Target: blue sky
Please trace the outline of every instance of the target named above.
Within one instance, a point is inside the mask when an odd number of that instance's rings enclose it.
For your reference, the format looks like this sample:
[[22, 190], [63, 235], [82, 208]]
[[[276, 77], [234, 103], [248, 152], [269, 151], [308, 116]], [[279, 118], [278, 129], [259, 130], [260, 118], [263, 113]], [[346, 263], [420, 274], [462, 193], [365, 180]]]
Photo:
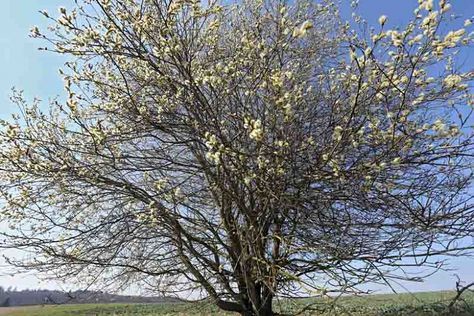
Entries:
[[0, 25], [1, 29], [0, 38], [0, 65], [2, 74], [0, 78], [0, 117], [4, 118], [7, 113], [14, 111], [14, 106], [10, 105], [8, 101], [12, 86], [25, 90], [25, 94], [29, 97], [38, 96], [45, 100], [56, 95], [63, 93], [62, 82], [57, 71], [60, 66], [65, 59], [53, 53], [38, 51], [38, 47], [45, 44], [40, 41], [28, 37], [29, 29], [34, 25], [38, 25], [44, 30], [48, 24], [47, 20], [37, 11], [45, 9], [56, 14], [59, 7], [72, 2], [65, 0], [49, 0], [45, 1], [35, 0], [2, 0], [0, 6]]
[[[30, 28], [36, 25], [45, 30], [49, 22], [37, 11], [44, 9], [56, 14], [60, 6], [70, 6], [73, 0], [0, 0], [0, 67], [1, 71], [0, 82], [0, 119], [6, 119], [17, 109], [9, 100], [12, 86], [23, 90], [28, 98], [38, 97], [46, 102], [49, 98], [64, 94], [62, 80], [58, 75], [58, 68], [65, 62], [64, 58], [50, 52], [38, 51], [38, 47], [44, 45], [42, 42], [28, 37]], [[11, 269], [5, 266], [0, 258], [0, 286], [6, 287], [31, 288], [41, 287], [56, 288], [60, 286], [55, 282], [41, 282], [32, 274], [11, 276]]]
[[[58, 70], [66, 60], [62, 57], [49, 52], [38, 51], [37, 48], [46, 44], [28, 37], [29, 30], [34, 24], [44, 30], [49, 22], [37, 11], [44, 9], [55, 14], [60, 6], [72, 6], [73, 0], [1, 0], [0, 7], [0, 67], [1, 71], [0, 82], [0, 118], [4, 119], [16, 111], [15, 107], [9, 100], [12, 86], [23, 90], [28, 98], [38, 97], [44, 101], [50, 98], [63, 95], [62, 81], [58, 74]], [[406, 22], [411, 15], [417, 4], [417, 0], [360, 0], [359, 11], [371, 25], [376, 25], [378, 17], [382, 14], [387, 15], [389, 27]], [[6, 287], [11, 286], [21, 288], [35, 288], [39, 287], [56, 288], [60, 287], [59, 283], [53, 281], [41, 282], [32, 274], [7, 276], [9, 269], [0, 263], [0, 286]], [[455, 278], [453, 276], [454, 272], [444, 272], [431, 277], [425, 283], [405, 284], [406, 288], [412, 291], [449, 289], [454, 287]], [[456, 273], [467, 281], [474, 281], [474, 260], [462, 259], [457, 259], [451, 262], [451, 268], [458, 269]], [[474, 0], [453, 0], [453, 13], [463, 15], [461, 21], [474, 15]], [[474, 52], [471, 48], [466, 57], [466, 67], [474, 69]]]

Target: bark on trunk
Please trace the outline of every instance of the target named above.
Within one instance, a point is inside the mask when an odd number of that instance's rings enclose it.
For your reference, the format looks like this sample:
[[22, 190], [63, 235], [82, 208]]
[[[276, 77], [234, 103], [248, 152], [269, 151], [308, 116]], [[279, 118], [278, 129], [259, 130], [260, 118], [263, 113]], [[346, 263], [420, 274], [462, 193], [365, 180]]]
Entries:
[[235, 312], [239, 313], [243, 316], [277, 316], [278, 314], [273, 312], [272, 307], [272, 299], [263, 302], [263, 304], [257, 307], [252, 308], [250, 304], [246, 304], [248, 305], [238, 303], [220, 300], [217, 302], [217, 306], [221, 309], [225, 311]]

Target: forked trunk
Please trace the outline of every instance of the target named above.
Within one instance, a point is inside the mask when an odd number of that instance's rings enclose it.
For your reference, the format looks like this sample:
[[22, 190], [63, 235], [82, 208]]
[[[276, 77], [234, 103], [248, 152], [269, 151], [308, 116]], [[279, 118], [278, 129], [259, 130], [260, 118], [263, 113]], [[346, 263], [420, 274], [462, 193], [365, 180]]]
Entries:
[[217, 303], [218, 307], [225, 311], [228, 311], [240, 313], [243, 316], [274, 316], [279, 315], [273, 311], [272, 306], [272, 302], [273, 296], [269, 295], [271, 296], [266, 296], [266, 299], [259, 298], [256, 303], [259, 305], [254, 306], [248, 301], [242, 302], [240, 303], [224, 301], [218, 301]]

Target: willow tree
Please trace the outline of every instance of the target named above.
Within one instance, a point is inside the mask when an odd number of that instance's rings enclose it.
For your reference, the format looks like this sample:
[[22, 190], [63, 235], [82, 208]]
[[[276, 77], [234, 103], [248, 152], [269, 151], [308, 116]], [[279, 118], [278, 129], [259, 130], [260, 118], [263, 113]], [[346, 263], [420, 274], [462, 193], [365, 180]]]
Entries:
[[[56, 277], [96, 281], [145, 282], [161, 293], [208, 296], [222, 309], [248, 315], [275, 315], [272, 305], [278, 298], [320, 294], [358, 292], [363, 284], [414, 278], [404, 273], [405, 267], [420, 266], [439, 268], [439, 255], [459, 255], [470, 250], [473, 236], [472, 171], [473, 140], [471, 115], [473, 102], [469, 86], [474, 73], [461, 70], [463, 47], [471, 45], [470, 22], [451, 22], [449, 2], [420, 1], [407, 26], [389, 29], [390, 19], [383, 15], [373, 27], [356, 15], [353, 24], [340, 19], [338, 6], [330, 1], [245, 1], [234, 4], [188, 0], [82, 0], [71, 11], [61, 8], [58, 17], [41, 12], [54, 22], [45, 36], [36, 26], [31, 35], [47, 40], [49, 49], [70, 57], [61, 73], [68, 96], [64, 102], [52, 101], [47, 110], [37, 102], [29, 103], [18, 93], [12, 98], [22, 109], [12, 120], [4, 121], [0, 147], [1, 190], [4, 201], [0, 216], [11, 223], [4, 245], [25, 249], [35, 254], [17, 265], [55, 273]], [[459, 25], [451, 32], [448, 25]]]

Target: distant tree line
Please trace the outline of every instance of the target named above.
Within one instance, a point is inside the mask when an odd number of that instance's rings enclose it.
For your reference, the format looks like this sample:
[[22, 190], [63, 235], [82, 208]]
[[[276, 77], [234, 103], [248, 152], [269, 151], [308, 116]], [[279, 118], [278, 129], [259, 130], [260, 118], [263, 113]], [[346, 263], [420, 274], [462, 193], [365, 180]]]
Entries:
[[67, 292], [56, 290], [33, 289], [17, 290], [11, 287], [5, 289], [0, 286], [0, 307], [49, 304], [70, 304], [93, 303], [110, 303], [114, 302], [129, 303], [153, 303], [172, 302], [173, 298], [134, 296], [117, 295], [113, 294], [96, 291], [81, 291]]

